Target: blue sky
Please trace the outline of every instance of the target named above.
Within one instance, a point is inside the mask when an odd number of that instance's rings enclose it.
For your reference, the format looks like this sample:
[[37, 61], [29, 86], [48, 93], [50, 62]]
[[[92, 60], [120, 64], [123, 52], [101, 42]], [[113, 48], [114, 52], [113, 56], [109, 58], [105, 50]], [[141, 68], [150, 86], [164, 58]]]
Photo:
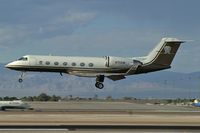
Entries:
[[45, 55], [49, 54], [56, 55], [98, 56], [110, 55], [127, 57], [128, 56], [142, 56], [148, 54], [151, 49], [159, 42], [162, 37], [174, 37], [186, 40], [195, 40], [182, 45], [177, 55], [172, 67], [171, 71], [182, 72], [189, 72], [200, 71], [200, 48], [199, 44], [200, 40], [200, 7], [199, 9], [200, 1], [198, 0], [142, 0], [0, 0], [0, 62], [4, 63], [12, 61], [21, 56], [28, 54], [36, 54]]

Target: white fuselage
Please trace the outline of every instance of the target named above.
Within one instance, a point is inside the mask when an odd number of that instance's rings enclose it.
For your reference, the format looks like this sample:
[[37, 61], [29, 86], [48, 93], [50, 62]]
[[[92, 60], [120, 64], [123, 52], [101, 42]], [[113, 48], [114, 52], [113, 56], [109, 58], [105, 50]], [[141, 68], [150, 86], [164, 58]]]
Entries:
[[6, 66], [12, 69], [23, 71], [28, 71], [55, 72], [59, 72], [71, 74], [79, 76], [83, 76], [94, 77], [98, 75], [98, 73], [123, 73], [127, 71], [134, 64], [134, 60], [130, 58], [114, 57], [110, 56], [100, 57], [80, 57], [60, 56], [46, 56], [26, 55], [28, 56], [24, 56], [18, 60], [10, 63]]
[[0, 101], [0, 108], [1, 110], [10, 109], [27, 109], [31, 107], [26, 103], [25, 103], [20, 100], [15, 100], [13, 101]]

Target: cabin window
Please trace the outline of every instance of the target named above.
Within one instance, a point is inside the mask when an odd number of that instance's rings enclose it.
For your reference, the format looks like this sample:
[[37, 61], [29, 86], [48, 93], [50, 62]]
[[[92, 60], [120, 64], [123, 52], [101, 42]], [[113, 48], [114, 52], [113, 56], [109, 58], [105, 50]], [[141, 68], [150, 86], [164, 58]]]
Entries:
[[59, 63], [58, 62], [54, 62], [54, 65], [59, 65]]
[[76, 66], [76, 62], [75, 64], [73, 61], [72, 66]]
[[81, 68], [82, 67], [85, 66], [85, 63], [80, 63]]
[[46, 65], [50, 65], [50, 62], [48, 61], [46, 61]]
[[42, 65], [43, 63], [43, 61], [39, 61], [39, 64]]
[[65, 62], [64, 61], [63, 66], [67, 66], [67, 64], [69, 63]]
[[93, 63], [89, 63], [88, 65], [89, 67], [93, 67], [95, 65]]

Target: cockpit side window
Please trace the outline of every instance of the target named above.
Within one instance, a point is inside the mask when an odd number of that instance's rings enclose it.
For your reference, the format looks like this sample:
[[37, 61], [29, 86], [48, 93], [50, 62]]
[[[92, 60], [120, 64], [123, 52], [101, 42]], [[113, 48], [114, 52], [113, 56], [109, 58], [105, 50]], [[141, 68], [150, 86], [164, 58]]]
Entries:
[[22, 57], [17, 60], [23, 60], [24, 57]]
[[17, 60], [23, 61], [27, 61], [29, 59], [26, 57], [22, 57]]

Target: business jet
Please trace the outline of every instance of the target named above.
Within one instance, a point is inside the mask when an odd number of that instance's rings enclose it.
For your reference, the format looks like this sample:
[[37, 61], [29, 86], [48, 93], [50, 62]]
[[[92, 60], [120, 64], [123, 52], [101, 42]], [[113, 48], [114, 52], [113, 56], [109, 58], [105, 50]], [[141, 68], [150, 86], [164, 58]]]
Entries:
[[15, 100], [13, 101], [0, 101], [0, 110], [4, 110], [3, 111], [7, 109], [30, 109], [30, 106], [26, 103], [25, 103], [20, 100]]
[[136, 74], [140, 74], [145, 73], [157, 71], [171, 68], [171, 64], [180, 45], [180, 44], [186, 42], [175, 38], [163, 38], [160, 42], [147, 56], [139, 57], [130, 57], [128, 58], [111, 56], [97, 57], [83, 57], [61, 56], [53, 56], [27, 55], [22, 57], [17, 60], [10, 63], [5, 66], [10, 69], [17, 70], [22, 72], [21, 76], [19, 79], [20, 84], [23, 81], [24, 73], [28, 71], [45, 72], [55, 72], [60, 73], [61, 77], [63, 73], [83, 77], [95, 77], [96, 81], [95, 86], [101, 90], [104, 86], [103, 84], [105, 76], [106, 77], [114, 81], [124, 79], [128, 76]]

